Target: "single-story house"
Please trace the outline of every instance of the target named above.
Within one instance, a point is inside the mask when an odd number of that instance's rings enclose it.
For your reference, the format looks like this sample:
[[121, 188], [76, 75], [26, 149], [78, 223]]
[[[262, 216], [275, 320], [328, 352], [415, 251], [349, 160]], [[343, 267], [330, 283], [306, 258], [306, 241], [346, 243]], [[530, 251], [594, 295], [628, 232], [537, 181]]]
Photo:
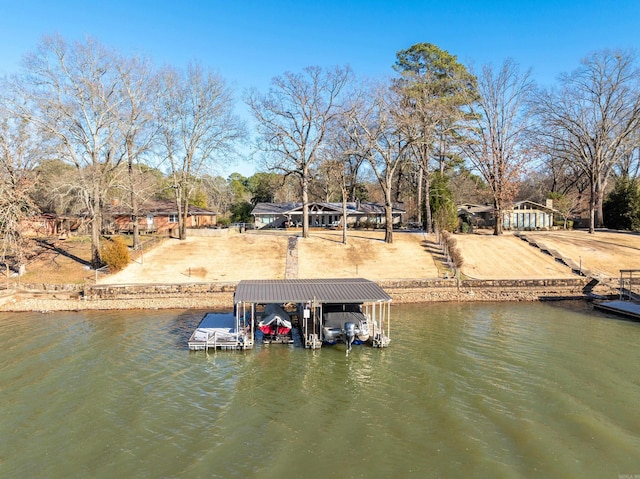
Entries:
[[[502, 212], [502, 223], [503, 229], [518, 231], [524, 230], [551, 229], [553, 225], [554, 218], [554, 214], [559, 213], [553, 207], [552, 200], [547, 200], [547, 205], [543, 205], [527, 200], [516, 202], [505, 208]], [[495, 223], [495, 212], [492, 205], [485, 205], [463, 204], [458, 206], [458, 217], [475, 227], [493, 227]]]
[[494, 216], [494, 210], [493, 206], [485, 204], [486, 205], [481, 205], [466, 203], [467, 204], [458, 205], [457, 209], [458, 213], [458, 218], [463, 222], [474, 228], [492, 227], [495, 223]]
[[[140, 233], [168, 233], [178, 226], [178, 213], [176, 203], [170, 200], [150, 200], [139, 206], [138, 223]], [[129, 207], [117, 203], [105, 206], [104, 217], [104, 230], [115, 233], [131, 233], [133, 229], [133, 219]], [[186, 228], [198, 228], [216, 225], [218, 213], [194, 206], [189, 206]]]
[[[266, 228], [280, 228], [290, 226], [298, 226], [302, 224], [303, 206], [302, 202], [291, 202], [287, 203], [257, 203], [251, 213], [254, 218], [255, 229]], [[310, 202], [308, 206], [310, 227], [328, 227], [340, 225], [343, 215], [342, 202]], [[347, 202], [347, 224], [357, 225], [363, 221], [376, 224], [385, 224], [385, 206], [377, 202]], [[398, 204], [393, 206], [392, 210], [393, 224], [398, 224], [402, 222], [402, 215], [406, 213], [402, 205]]]
[[81, 216], [65, 215], [60, 215], [52, 213], [43, 213], [22, 220], [20, 224], [23, 236], [65, 236], [78, 231], [87, 225], [87, 219]]
[[502, 213], [503, 223], [503, 228], [507, 230], [523, 230], [552, 229], [554, 220], [554, 213], [559, 213], [553, 207], [552, 200], [547, 200], [547, 205], [542, 205], [528, 200], [515, 202], [509, 209], [505, 209]]

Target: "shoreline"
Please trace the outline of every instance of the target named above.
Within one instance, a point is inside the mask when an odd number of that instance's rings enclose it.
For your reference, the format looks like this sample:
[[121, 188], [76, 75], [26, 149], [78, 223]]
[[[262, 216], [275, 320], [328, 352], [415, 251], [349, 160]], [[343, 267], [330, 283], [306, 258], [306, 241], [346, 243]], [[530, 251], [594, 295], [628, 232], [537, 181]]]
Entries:
[[[77, 293], [54, 291], [15, 291], [0, 298], [0, 312], [43, 312], [66, 311], [107, 310], [199, 309], [208, 309], [217, 311], [233, 309], [235, 288], [226, 283], [221, 285], [194, 284], [190, 287], [170, 285], [131, 285], [118, 287], [102, 285], [94, 291], [85, 291], [82, 297]], [[382, 281], [377, 283], [392, 297], [392, 304], [444, 302], [524, 302], [559, 300], [587, 300], [590, 294], [607, 295], [612, 293], [611, 288], [605, 284], [586, 290], [586, 278], [579, 280], [466, 280], [458, 282], [451, 280], [424, 280]]]

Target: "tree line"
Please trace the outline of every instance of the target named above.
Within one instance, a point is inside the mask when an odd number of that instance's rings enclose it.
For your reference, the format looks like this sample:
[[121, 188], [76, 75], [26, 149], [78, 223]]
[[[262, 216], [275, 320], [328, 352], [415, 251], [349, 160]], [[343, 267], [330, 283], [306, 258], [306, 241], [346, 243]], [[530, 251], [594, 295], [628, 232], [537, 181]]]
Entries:
[[[550, 197], [566, 219], [586, 202], [591, 233], [605, 224], [605, 213], [620, 227], [640, 228], [639, 158], [640, 144], [640, 71], [633, 51], [604, 50], [587, 55], [572, 72], [559, 76], [556, 85], [546, 88], [536, 87], [529, 72], [509, 58], [499, 65], [483, 65], [477, 70], [458, 62], [457, 57], [433, 44], [420, 43], [398, 52], [388, 78], [359, 79], [349, 67], [309, 67], [275, 77], [266, 91], [251, 89], [243, 95], [256, 129], [250, 132], [235, 111], [237, 100], [223, 78], [195, 62], [184, 69], [154, 65], [148, 57], [123, 55], [92, 39], [70, 43], [58, 36], [44, 37], [34, 51], [25, 55], [21, 71], [3, 79], [0, 89], [0, 227], [3, 239], [3, 256], [20, 253], [21, 221], [39, 211], [85, 212], [91, 226], [93, 267], [100, 267], [100, 236], [105, 205], [116, 198], [130, 209], [136, 247], [140, 206], [150, 198], [171, 198], [176, 203], [180, 239], [186, 238], [186, 221], [190, 205], [209, 207], [245, 219], [256, 201], [303, 201], [302, 236], [309, 236], [308, 204], [312, 201], [341, 201], [345, 212], [349, 201], [371, 199], [384, 204], [386, 213], [385, 241], [393, 242], [392, 207], [403, 201], [412, 217], [428, 231], [452, 231], [458, 226], [456, 204], [465, 201], [489, 202], [494, 208], [494, 234], [502, 234], [501, 212], [517, 198], [541, 201]], [[250, 144], [261, 171], [247, 179], [236, 173], [225, 179], [213, 174], [215, 167], [236, 161], [244, 144]]]

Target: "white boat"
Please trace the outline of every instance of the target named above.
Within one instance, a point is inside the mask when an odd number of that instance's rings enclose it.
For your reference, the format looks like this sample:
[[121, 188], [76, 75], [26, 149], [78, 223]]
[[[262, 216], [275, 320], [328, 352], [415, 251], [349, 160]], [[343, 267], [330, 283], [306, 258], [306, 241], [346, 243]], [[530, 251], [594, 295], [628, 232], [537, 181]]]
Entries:
[[353, 304], [349, 303], [343, 304], [340, 303], [336, 304], [324, 304], [322, 314], [322, 336], [324, 344], [330, 344], [343, 343], [347, 345], [347, 350], [350, 350], [352, 344], [362, 344], [369, 340], [370, 334], [369, 322], [363, 312], [360, 304]]
[[202, 319], [196, 330], [192, 334], [188, 342], [189, 350], [226, 349], [249, 349], [253, 347], [253, 340], [251, 335], [250, 326], [245, 324], [232, 313], [207, 313]]

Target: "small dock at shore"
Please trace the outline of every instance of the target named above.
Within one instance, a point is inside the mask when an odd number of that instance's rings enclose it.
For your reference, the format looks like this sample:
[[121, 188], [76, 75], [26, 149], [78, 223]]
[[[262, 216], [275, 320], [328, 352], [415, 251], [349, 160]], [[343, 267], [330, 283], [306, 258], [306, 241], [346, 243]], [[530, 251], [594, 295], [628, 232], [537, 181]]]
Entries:
[[640, 320], [640, 295], [637, 291], [640, 285], [640, 270], [634, 269], [632, 270], [620, 270], [620, 276], [619, 299], [615, 300], [594, 302], [594, 308], [604, 311], [613, 313], [633, 319]]
[[609, 312], [635, 319], [640, 320], [640, 303], [626, 300], [614, 300], [610, 301], [603, 301], [594, 303], [594, 307], [600, 310]]

